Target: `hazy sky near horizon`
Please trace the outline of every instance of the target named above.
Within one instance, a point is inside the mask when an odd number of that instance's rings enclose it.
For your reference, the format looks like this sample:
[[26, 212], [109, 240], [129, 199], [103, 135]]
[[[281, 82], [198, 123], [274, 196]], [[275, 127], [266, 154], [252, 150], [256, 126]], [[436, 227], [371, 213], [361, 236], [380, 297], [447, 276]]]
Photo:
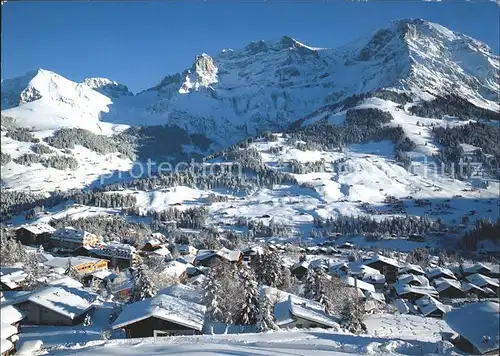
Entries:
[[493, 2], [473, 3], [462, 2], [432, 3], [410, 1], [364, 2], [269, 2], [213, 2], [192, 1], [183, 3], [175, 2], [42, 2], [8, 2], [2, 6], [2, 79], [15, 77], [37, 68], [52, 70], [74, 81], [80, 81], [87, 77], [106, 77], [127, 85], [134, 93], [155, 85], [166, 75], [178, 72], [190, 67], [196, 55], [204, 52], [214, 56], [225, 48], [240, 49], [253, 40], [272, 40], [287, 35], [312, 46], [325, 47], [337, 47], [386, 25], [391, 21], [406, 18], [420, 18], [439, 23], [453, 30], [465, 33], [488, 44], [497, 55], [500, 49], [499, 5]]

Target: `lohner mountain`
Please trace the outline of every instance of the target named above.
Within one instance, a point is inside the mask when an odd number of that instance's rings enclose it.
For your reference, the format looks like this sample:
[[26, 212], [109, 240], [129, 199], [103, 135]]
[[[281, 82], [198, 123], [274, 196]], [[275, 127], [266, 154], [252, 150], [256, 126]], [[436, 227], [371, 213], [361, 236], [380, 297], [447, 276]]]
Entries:
[[[236, 226], [242, 217], [249, 220], [267, 216], [287, 227], [287, 235], [308, 234], [323, 219], [346, 216], [438, 216], [446, 223], [457, 226], [465, 221], [464, 216], [472, 212], [496, 219], [500, 152], [498, 148], [499, 90], [499, 59], [486, 44], [437, 24], [418, 19], [407, 19], [394, 22], [340, 48], [314, 48], [286, 36], [274, 41], [257, 40], [239, 49], [226, 49], [217, 54], [199, 54], [185, 71], [159, 78], [158, 85], [138, 93], [131, 93], [125, 84], [105, 78], [88, 78], [79, 84], [48, 70], [39, 69], [20, 77], [2, 81], [2, 138], [1, 153], [4, 221], [37, 206], [53, 207], [53, 217], [106, 213], [106, 208], [127, 208], [154, 211], [173, 205], [207, 206], [206, 223], [225, 227]], [[179, 174], [131, 179], [130, 171], [134, 164], [148, 160], [175, 162], [204, 159], [206, 165], [236, 163], [243, 168], [244, 177], [215, 173], [205, 177]], [[73, 210], [63, 203], [77, 201], [87, 208], [86, 213]]]

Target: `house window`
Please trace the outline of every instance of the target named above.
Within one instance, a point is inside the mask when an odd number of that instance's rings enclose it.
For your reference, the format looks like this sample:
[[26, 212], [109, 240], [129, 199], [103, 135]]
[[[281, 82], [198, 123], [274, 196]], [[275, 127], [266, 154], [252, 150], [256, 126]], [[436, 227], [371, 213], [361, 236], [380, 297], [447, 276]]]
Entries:
[[297, 329], [298, 328], [302, 328], [303, 326], [303, 324], [296, 324]]

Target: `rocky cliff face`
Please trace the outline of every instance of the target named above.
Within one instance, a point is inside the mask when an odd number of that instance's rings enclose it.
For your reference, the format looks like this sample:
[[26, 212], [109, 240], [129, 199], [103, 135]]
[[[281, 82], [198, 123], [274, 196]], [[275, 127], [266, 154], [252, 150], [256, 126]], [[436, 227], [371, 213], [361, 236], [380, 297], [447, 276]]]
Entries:
[[26, 77], [2, 82], [2, 109], [9, 108], [42, 98], [78, 103], [80, 97], [93, 98], [96, 90], [110, 99], [109, 110], [103, 110], [100, 118], [104, 121], [131, 125], [168, 124], [176, 125], [189, 131], [204, 134], [223, 146], [263, 130], [279, 130], [319, 109], [338, 103], [354, 95], [372, 92], [383, 88], [405, 94], [415, 102], [446, 96], [450, 93], [480, 107], [495, 111], [499, 110], [497, 99], [499, 91], [499, 57], [492, 54], [488, 46], [468, 36], [448, 30], [442, 26], [419, 19], [394, 21], [386, 28], [377, 30], [358, 40], [336, 49], [314, 48], [286, 36], [277, 41], [255, 41], [238, 50], [225, 50], [212, 57], [206, 54], [197, 56], [184, 72], [167, 76], [156, 86], [133, 96], [125, 86], [104, 78], [89, 78], [74, 87], [76, 94], [62, 94], [57, 81], [45, 76], [42, 85], [31, 85]]

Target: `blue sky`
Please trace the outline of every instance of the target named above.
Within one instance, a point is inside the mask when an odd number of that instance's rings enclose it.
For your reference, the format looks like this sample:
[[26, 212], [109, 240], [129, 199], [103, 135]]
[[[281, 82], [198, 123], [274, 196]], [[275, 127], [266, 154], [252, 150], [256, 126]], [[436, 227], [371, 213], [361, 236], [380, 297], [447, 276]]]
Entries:
[[359, 37], [396, 19], [418, 17], [439, 23], [453, 30], [463, 32], [486, 43], [498, 54], [500, 48], [499, 7], [496, 3], [426, 3], [411, 1], [394, 1], [366, 3], [284, 2], [207, 2], [182, 3], [150, 2], [8, 2], [2, 6], [2, 78], [10, 78], [40, 67], [54, 71], [77, 82], [88, 76], [102, 76], [124, 83], [134, 92], [156, 85], [165, 75], [181, 71], [190, 66], [195, 56], [203, 52], [214, 55], [226, 48], [239, 49], [252, 40], [275, 39], [287, 35], [312, 46], [336, 47]]

